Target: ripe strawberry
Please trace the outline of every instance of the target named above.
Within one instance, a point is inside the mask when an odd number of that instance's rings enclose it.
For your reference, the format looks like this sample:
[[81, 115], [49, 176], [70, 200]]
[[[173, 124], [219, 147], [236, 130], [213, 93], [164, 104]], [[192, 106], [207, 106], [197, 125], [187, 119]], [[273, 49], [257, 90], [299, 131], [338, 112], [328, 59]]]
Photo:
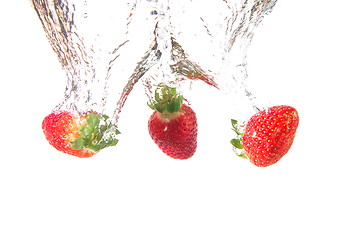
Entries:
[[293, 107], [281, 105], [282, 106], [273, 106], [266, 110], [260, 111], [253, 116], [251, 118], [247, 123], [243, 131], [238, 131], [237, 121], [232, 120], [233, 129], [239, 136], [239, 138], [232, 139], [231, 143], [232, 143], [234, 147], [241, 150], [240, 156], [248, 158], [254, 165], [261, 167], [265, 167], [273, 164], [279, 161], [289, 150], [294, 140], [299, 121], [298, 113]]
[[[109, 132], [115, 129], [115, 135], [120, 133], [116, 130], [113, 125], [106, 122], [108, 118], [106, 115], [101, 115], [91, 111], [77, 115], [71, 113], [66, 111], [57, 111], [52, 113], [45, 117], [42, 123], [42, 128], [45, 136], [48, 141], [53, 147], [62, 152], [82, 158], [87, 158], [92, 156], [102, 149], [110, 146], [114, 146], [117, 144], [118, 140], [113, 137]], [[106, 132], [110, 136], [105, 136]]]
[[184, 160], [192, 157], [196, 150], [197, 146], [197, 121], [195, 112], [188, 106], [182, 103], [183, 99], [182, 96], [178, 95], [175, 88], [171, 88], [167, 86], [162, 87], [157, 89], [155, 97], [155, 103], [148, 105], [155, 110], [148, 120], [148, 128], [150, 135], [153, 140], [162, 151], [171, 158]]

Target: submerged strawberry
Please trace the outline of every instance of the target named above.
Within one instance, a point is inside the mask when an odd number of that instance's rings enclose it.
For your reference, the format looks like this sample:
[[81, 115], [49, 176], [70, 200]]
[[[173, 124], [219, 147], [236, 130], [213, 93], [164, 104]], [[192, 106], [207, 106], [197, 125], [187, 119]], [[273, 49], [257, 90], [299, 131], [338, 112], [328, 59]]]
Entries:
[[155, 102], [149, 105], [151, 108], [155, 110], [148, 120], [148, 128], [150, 135], [153, 140], [162, 151], [171, 158], [184, 160], [193, 156], [197, 147], [197, 120], [195, 112], [188, 106], [182, 103], [183, 99], [182, 96], [178, 95], [175, 88], [171, 88], [167, 86], [163, 86], [156, 91]]
[[[44, 134], [50, 145], [62, 152], [82, 158], [87, 158], [92, 156], [102, 149], [111, 146], [115, 146], [119, 141], [113, 137], [120, 132], [111, 124], [107, 123], [108, 117], [91, 111], [76, 115], [66, 111], [57, 111], [52, 113], [45, 117], [42, 123], [42, 127]], [[114, 132], [114, 134], [110, 134], [110, 130]], [[106, 136], [107, 133], [110, 136]]]
[[243, 131], [239, 131], [237, 124], [238, 124], [236, 120], [232, 120], [233, 129], [239, 136], [231, 141], [232, 145], [236, 148], [241, 150], [239, 156], [248, 158], [254, 165], [261, 167], [265, 167], [273, 164], [279, 161], [289, 150], [294, 140], [299, 121], [298, 113], [293, 107], [281, 105], [282, 106], [274, 106], [262, 111], [260, 111], [253, 116], [251, 118], [247, 123]]

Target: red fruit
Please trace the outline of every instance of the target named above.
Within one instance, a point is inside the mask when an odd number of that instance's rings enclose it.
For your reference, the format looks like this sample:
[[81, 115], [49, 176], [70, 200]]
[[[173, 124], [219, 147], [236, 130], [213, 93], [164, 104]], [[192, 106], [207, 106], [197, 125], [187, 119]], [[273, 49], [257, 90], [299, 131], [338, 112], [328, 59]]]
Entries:
[[[92, 112], [88, 112], [76, 115], [66, 111], [58, 111], [52, 113], [45, 117], [42, 123], [42, 127], [44, 134], [50, 145], [51, 145], [58, 150], [65, 153], [82, 158], [87, 158], [92, 156], [102, 149], [109, 146], [114, 146], [119, 141], [111, 136], [103, 140], [104, 133], [110, 129], [113, 125], [109, 124], [101, 125], [101, 121], [105, 121], [108, 117], [106, 115], [102, 115]], [[115, 134], [119, 133], [116, 129]]]
[[243, 149], [242, 155], [246, 156], [254, 165], [261, 167], [265, 167], [273, 164], [279, 161], [289, 150], [293, 142], [299, 122], [298, 112], [293, 107], [281, 105], [282, 106], [274, 106], [266, 110], [261, 111], [252, 116], [245, 126], [243, 133], [234, 129], [242, 137], [239, 139], [233, 139], [231, 142], [236, 148]]
[[197, 121], [195, 112], [188, 106], [182, 103], [182, 97], [177, 95], [174, 88], [164, 87], [162, 89], [162, 96], [156, 94], [156, 103], [151, 106], [154, 109], [156, 109], [150, 117], [148, 123], [148, 128], [150, 135], [153, 140], [162, 151], [171, 158], [184, 160], [193, 156], [197, 147]]

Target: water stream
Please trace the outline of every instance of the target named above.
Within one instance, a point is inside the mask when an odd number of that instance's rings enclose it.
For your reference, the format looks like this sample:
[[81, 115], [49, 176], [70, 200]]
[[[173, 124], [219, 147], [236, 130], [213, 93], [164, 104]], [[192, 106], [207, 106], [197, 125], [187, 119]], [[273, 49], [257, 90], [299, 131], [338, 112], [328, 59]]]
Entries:
[[[180, 92], [189, 91], [191, 82], [200, 81], [209, 86], [219, 89], [235, 106], [235, 117], [241, 115], [242, 110], [239, 102], [246, 102], [254, 111], [259, 108], [254, 101], [255, 97], [247, 87], [247, 48], [251, 42], [255, 29], [276, 4], [276, 0], [184, 0], [180, 1], [166, 0], [44, 0], [30, 0], [40, 20], [50, 44], [66, 74], [66, 86], [63, 100], [52, 110], [66, 109], [78, 112], [92, 110], [102, 113], [112, 114], [111, 121], [118, 124], [122, 109], [135, 84], [141, 80], [148, 98], [151, 102], [155, 88], [164, 83], [179, 88]], [[119, 79], [111, 76], [115, 68], [121, 68], [126, 75]], [[117, 101], [112, 99], [117, 95]]]

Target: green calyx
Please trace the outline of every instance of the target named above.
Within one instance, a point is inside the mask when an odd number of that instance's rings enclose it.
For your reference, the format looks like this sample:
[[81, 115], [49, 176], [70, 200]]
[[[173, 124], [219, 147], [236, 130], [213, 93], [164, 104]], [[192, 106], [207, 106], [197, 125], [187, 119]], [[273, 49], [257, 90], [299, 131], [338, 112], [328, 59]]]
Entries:
[[165, 85], [161, 85], [163, 86], [158, 87], [155, 92], [155, 99], [147, 104], [152, 109], [164, 114], [169, 114], [178, 112], [183, 102], [183, 96], [178, 93], [176, 88], [173, 88]]
[[109, 117], [103, 114], [101, 115], [91, 112], [90, 112], [86, 118], [86, 123], [80, 126], [78, 132], [81, 137], [78, 138], [70, 144], [70, 147], [76, 150], [80, 150], [84, 148], [91, 151], [96, 152], [107, 147], [114, 146], [118, 143], [118, 139], [115, 138], [115, 135], [121, 134], [120, 133], [114, 124], [108, 122]]
[[243, 145], [242, 140], [242, 138], [244, 134], [240, 129], [240, 127], [237, 120], [232, 119], [231, 122], [232, 126], [232, 130], [237, 134], [237, 137], [232, 139], [230, 142], [233, 145], [235, 154], [240, 157], [243, 158], [247, 158], [246, 154], [245, 154]]

